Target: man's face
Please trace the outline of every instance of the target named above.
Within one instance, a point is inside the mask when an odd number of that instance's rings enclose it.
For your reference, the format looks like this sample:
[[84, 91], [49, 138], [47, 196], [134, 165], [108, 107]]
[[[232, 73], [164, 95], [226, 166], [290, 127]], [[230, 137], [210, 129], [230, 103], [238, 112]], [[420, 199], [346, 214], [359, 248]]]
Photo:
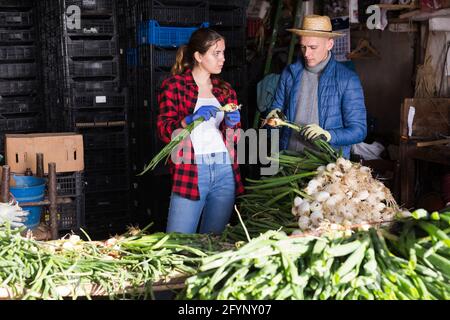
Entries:
[[334, 43], [333, 39], [328, 38], [305, 36], [300, 37], [300, 47], [304, 56], [305, 62], [308, 67], [313, 67], [317, 65], [326, 59], [328, 54], [328, 51], [332, 49]]

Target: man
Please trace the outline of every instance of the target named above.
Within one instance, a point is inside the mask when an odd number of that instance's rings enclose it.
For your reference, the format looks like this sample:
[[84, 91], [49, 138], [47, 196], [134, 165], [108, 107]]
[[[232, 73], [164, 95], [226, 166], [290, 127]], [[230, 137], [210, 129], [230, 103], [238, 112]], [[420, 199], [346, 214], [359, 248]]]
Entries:
[[[304, 17], [302, 29], [287, 29], [300, 37], [300, 45], [303, 57], [296, 62], [286, 67], [282, 73], [268, 117], [284, 114], [288, 121], [307, 126], [303, 131], [303, 136], [310, 140], [322, 137], [336, 149], [342, 148], [345, 157], [349, 159], [351, 145], [361, 142], [365, 139], [367, 131], [366, 118], [366, 112], [362, 87], [357, 74], [335, 60], [331, 51], [334, 44], [334, 38], [343, 35], [332, 31], [330, 17], [313, 15]], [[283, 127], [280, 136], [280, 150], [286, 149], [300, 151], [307, 144], [302, 135], [292, 134], [292, 129]]]

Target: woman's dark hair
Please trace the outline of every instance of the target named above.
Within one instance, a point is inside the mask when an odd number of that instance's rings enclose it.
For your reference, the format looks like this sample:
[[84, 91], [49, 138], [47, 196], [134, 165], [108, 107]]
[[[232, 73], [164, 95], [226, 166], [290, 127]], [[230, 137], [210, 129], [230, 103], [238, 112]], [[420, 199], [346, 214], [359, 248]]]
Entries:
[[[191, 36], [189, 41], [187, 45], [182, 45], [178, 50], [176, 56], [176, 61], [171, 70], [172, 75], [182, 74], [188, 69], [192, 69], [197, 63], [194, 56], [195, 52], [199, 52], [200, 54], [204, 54], [214, 45], [221, 40], [225, 40], [225, 38], [217, 32], [209, 28], [200, 28], [194, 32]], [[220, 86], [223, 90], [227, 90], [227, 86], [219, 77]], [[212, 77], [216, 77], [214, 74]]]

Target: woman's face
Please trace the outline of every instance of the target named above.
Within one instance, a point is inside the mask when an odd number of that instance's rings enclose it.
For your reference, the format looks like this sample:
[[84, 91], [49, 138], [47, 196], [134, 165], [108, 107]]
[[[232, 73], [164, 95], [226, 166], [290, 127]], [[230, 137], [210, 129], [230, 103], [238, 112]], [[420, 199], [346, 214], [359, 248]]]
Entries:
[[211, 46], [205, 54], [201, 54], [196, 51], [195, 58], [197, 61], [197, 66], [201, 68], [211, 74], [220, 74], [222, 70], [225, 60], [224, 54], [225, 52], [225, 41], [221, 39]]

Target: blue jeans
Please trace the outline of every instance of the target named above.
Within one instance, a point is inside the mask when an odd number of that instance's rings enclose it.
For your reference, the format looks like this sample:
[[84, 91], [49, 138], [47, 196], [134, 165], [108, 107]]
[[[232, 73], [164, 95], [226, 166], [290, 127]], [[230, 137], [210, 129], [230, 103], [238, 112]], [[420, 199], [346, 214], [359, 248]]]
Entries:
[[208, 233], [219, 234], [223, 232], [230, 218], [233, 208], [235, 200], [235, 180], [229, 158], [228, 153], [215, 153], [207, 155], [197, 155], [196, 157], [198, 172], [198, 184], [200, 195], [200, 200], [190, 200], [172, 192], [169, 210], [167, 228], [165, 232], [196, 233], [200, 219], [201, 217], [200, 233]]

